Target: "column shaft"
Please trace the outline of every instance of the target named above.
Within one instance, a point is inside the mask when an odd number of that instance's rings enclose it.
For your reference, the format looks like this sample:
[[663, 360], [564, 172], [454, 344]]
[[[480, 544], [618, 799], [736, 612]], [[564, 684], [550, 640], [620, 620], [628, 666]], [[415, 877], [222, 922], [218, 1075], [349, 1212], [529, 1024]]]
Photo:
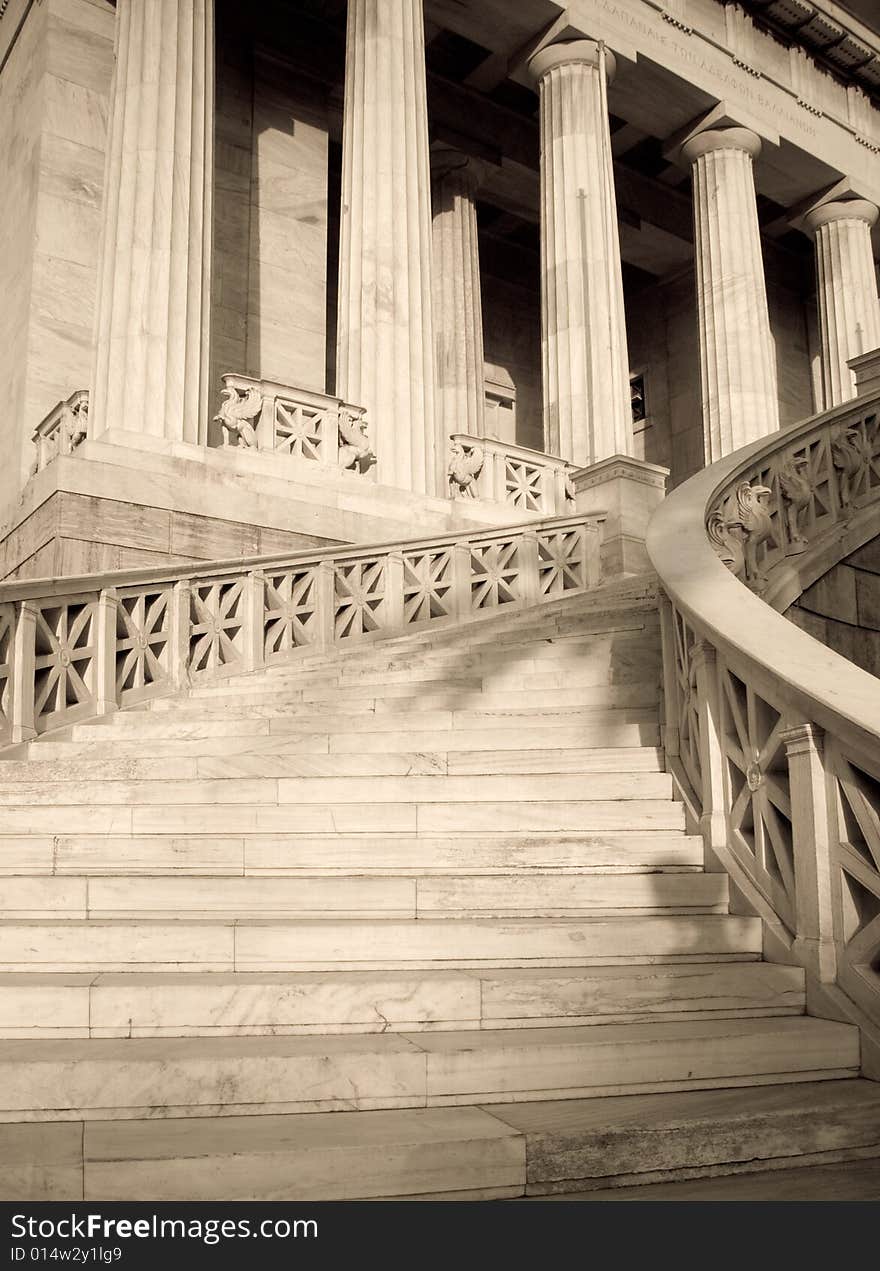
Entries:
[[583, 466], [614, 455], [633, 453], [628, 360], [620, 257], [606, 93], [606, 74], [613, 74], [614, 58], [590, 40], [547, 46], [532, 58], [529, 69], [538, 81], [540, 98], [541, 182], [542, 336], [545, 443], [547, 450]]
[[700, 348], [705, 457], [708, 464], [756, 439], [779, 428], [774, 342], [770, 328], [753, 175], [753, 156], [760, 151], [760, 138], [746, 129], [733, 128], [702, 133], [684, 145], [684, 154], [692, 163], [696, 282]]
[[422, 0], [349, 0], [346, 55], [337, 355], [337, 394], [366, 408], [381, 482], [423, 492], [439, 493], [439, 474], [446, 466], [436, 455], [431, 296], [432, 243]]
[[880, 346], [880, 305], [877, 294], [876, 277], [870, 233], [879, 213], [876, 205], [863, 200], [822, 204], [806, 216], [807, 224], [814, 231], [824, 407], [828, 409], [855, 396], [855, 381], [847, 360]]
[[96, 349], [89, 428], [96, 436], [109, 427], [197, 442], [205, 438], [208, 388], [209, 280], [213, 169], [213, 0], [122, 0], [118, 7], [117, 54], [112, 91], [96, 327]]
[[445, 455], [449, 434], [457, 432], [484, 436], [484, 355], [479, 256], [475, 202], [474, 198], [478, 174], [468, 156], [442, 155], [434, 189], [433, 242], [433, 298], [437, 397], [438, 441]]

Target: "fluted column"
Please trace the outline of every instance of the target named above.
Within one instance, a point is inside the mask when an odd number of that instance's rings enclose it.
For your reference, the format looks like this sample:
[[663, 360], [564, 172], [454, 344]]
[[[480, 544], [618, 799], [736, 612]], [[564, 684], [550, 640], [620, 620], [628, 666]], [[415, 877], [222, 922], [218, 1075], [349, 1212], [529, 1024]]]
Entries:
[[779, 427], [775, 355], [769, 320], [754, 184], [753, 159], [760, 152], [761, 139], [748, 129], [734, 127], [703, 131], [683, 145], [683, 155], [692, 165], [696, 279], [699, 328], [705, 458], [708, 464]]
[[445, 472], [444, 457], [436, 454], [431, 279], [432, 240], [422, 0], [349, 0], [346, 49], [337, 356], [337, 394], [366, 408], [381, 482], [423, 492], [440, 493], [438, 473]]
[[865, 200], [827, 202], [811, 210], [804, 218], [815, 239], [816, 266], [824, 407], [828, 409], [855, 396], [855, 379], [846, 361], [880, 346], [880, 306], [870, 234], [879, 214], [877, 206]]
[[632, 454], [632, 430], [626, 333], [606, 89], [616, 65], [612, 54], [593, 41], [582, 40], [545, 47], [530, 59], [529, 70], [538, 84], [540, 101], [540, 139], [543, 387], [546, 449], [580, 465], [588, 465], [617, 453]]
[[96, 436], [108, 428], [198, 442], [206, 436], [209, 317], [209, 283], [213, 150], [213, 0], [121, 0], [117, 7], [116, 64], [112, 87], [96, 329], [96, 351], [90, 408], [90, 431]]
[[434, 179], [433, 224], [433, 302], [437, 399], [438, 441], [445, 448], [450, 433], [463, 432], [473, 436], [484, 436], [484, 355], [479, 257], [475, 197], [482, 174], [481, 164], [458, 151], [444, 150], [431, 155]]

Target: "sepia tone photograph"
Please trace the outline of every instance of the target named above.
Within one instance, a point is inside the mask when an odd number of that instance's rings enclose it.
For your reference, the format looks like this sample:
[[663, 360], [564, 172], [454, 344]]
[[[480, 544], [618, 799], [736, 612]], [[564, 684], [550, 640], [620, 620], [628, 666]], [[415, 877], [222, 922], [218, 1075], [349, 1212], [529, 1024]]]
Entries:
[[162, 1261], [173, 1202], [228, 1218], [278, 1252], [317, 1236], [321, 1202], [469, 1201], [437, 1212], [588, 1222], [610, 1202], [880, 1202], [880, 0], [103, 0], [0, 0], [0, 382], [4, 390], [0, 476], [0, 1202], [9, 1202], [11, 1261], [46, 1260], [50, 1246], [124, 1267], [133, 1233]]

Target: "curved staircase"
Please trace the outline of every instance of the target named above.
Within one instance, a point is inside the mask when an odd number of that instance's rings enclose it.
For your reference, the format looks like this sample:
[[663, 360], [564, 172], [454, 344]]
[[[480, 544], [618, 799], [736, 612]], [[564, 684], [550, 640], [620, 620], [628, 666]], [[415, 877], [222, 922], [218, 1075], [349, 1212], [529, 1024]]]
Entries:
[[762, 961], [762, 920], [731, 911], [727, 874], [705, 872], [701, 839], [687, 830], [659, 744], [660, 635], [653, 581], [635, 579], [465, 624], [305, 656], [65, 727], [6, 751], [0, 766], [0, 1034], [0, 1196], [27, 1199], [324, 1199], [411, 1196], [516, 1197], [880, 1157], [880, 1086], [861, 1079], [858, 1028], [806, 1015], [803, 970]]

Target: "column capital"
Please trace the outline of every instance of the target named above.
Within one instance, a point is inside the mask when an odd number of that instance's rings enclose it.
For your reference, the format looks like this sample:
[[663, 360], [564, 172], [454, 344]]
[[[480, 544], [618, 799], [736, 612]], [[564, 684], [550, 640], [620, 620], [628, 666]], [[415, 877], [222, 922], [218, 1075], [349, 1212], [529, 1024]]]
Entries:
[[862, 221], [870, 228], [876, 223], [880, 210], [875, 204], [865, 199], [854, 198], [845, 200], [836, 200], [822, 203], [810, 209], [804, 214], [803, 223], [807, 231], [814, 234], [821, 226], [838, 221], [853, 220]]
[[596, 41], [585, 39], [547, 44], [528, 60], [527, 70], [537, 85], [549, 71], [559, 66], [576, 63], [584, 64], [595, 68], [599, 66], [604, 52], [606, 74], [608, 82], [612, 81], [616, 72], [616, 59], [610, 49]]
[[761, 153], [762, 141], [758, 134], [747, 128], [734, 126], [723, 128], [712, 128], [698, 133], [687, 140], [681, 147], [681, 154], [690, 164], [708, 153], [725, 150], [736, 150], [745, 151], [754, 159]]
[[472, 194], [483, 184], [486, 174], [486, 163], [455, 147], [443, 145], [437, 146], [430, 151], [430, 164], [432, 181], [440, 181], [455, 172], [467, 185]]

